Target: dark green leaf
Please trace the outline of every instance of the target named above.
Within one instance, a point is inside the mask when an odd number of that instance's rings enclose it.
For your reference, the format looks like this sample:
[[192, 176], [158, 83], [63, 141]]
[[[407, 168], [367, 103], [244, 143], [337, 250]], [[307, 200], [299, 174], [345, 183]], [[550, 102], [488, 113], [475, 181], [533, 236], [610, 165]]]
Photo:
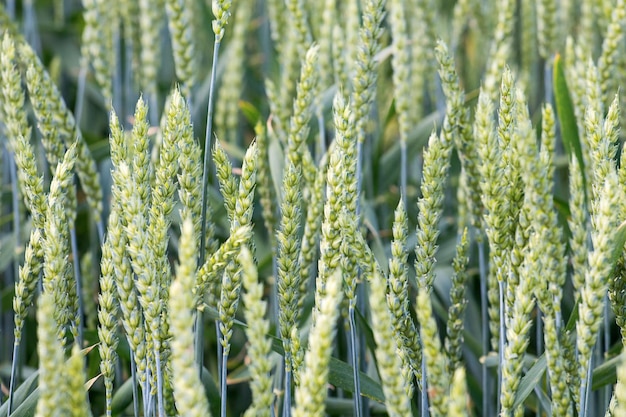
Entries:
[[[38, 393], [34, 394], [37, 389], [38, 381], [38, 372], [33, 372], [16, 390], [13, 395], [13, 408], [14, 412], [11, 414], [14, 415], [17, 410], [21, 405], [33, 400], [29, 398], [34, 395], [36, 397], [34, 400], [35, 404], [38, 397]], [[0, 408], [0, 416], [6, 416], [8, 411], [8, 402], [5, 402]]]
[[[397, 142], [383, 154], [380, 162], [379, 171], [379, 190], [388, 190], [391, 185], [396, 184], [399, 177], [400, 159], [400, 143]], [[427, 143], [431, 133], [442, 118], [442, 113], [434, 112], [427, 116], [413, 129], [412, 133], [407, 139], [407, 157], [410, 158], [416, 155]]]
[[563, 145], [570, 159], [571, 159], [573, 154], [577, 159], [586, 189], [586, 181], [583, 156], [578, 129], [578, 127], [573, 105], [567, 84], [561, 57], [558, 53], [554, 60], [553, 83], [557, 115], [559, 120]]
[[618, 355], [606, 361], [594, 369], [592, 375], [592, 390], [596, 390], [616, 383], [617, 381], [617, 368], [621, 363], [623, 359], [622, 355]]
[[540, 384], [547, 367], [547, 361], [545, 355], [542, 355], [528, 371], [524, 376], [521, 381], [516, 394], [513, 409], [515, 409], [523, 404], [527, 397], [532, 393], [536, 386]]
[[251, 103], [246, 101], [239, 101], [239, 106], [244, 116], [253, 127], [261, 120], [261, 114], [257, 108]]

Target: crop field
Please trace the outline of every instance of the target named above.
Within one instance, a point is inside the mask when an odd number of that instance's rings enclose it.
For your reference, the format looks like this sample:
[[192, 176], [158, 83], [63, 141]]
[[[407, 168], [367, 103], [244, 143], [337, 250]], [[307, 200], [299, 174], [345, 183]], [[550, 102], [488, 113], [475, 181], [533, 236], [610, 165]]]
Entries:
[[626, 0], [30, 0], [1, 2], [0, 8], [0, 417], [163, 417], [482, 416], [626, 417], [626, 245], [626, 26]]

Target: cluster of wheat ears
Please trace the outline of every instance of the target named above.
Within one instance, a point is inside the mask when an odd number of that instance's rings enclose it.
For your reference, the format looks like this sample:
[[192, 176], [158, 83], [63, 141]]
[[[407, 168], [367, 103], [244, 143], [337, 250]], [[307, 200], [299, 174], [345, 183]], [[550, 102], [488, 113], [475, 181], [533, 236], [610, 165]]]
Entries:
[[0, 416], [318, 416], [331, 415], [360, 416], [626, 416], [626, 364], [620, 356], [626, 337], [626, 154], [621, 151], [620, 123], [626, 113], [626, 0], [205, 0], [99, 0], [8, 3], [0, 11], [0, 132], [4, 154], [2, 169], [0, 359]]

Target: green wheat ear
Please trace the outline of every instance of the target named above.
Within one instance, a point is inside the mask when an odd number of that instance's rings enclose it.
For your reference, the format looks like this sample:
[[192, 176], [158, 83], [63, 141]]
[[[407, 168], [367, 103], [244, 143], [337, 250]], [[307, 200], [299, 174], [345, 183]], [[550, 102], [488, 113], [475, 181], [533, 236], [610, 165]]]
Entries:
[[30, 46], [24, 42], [18, 45], [19, 58], [22, 65], [27, 68], [25, 78], [34, 112], [37, 119], [47, 157], [53, 169], [63, 156], [64, 149], [76, 141], [76, 172], [79, 177], [82, 187], [86, 194], [94, 219], [102, 233], [102, 202], [103, 196], [100, 181], [100, 176], [94, 159], [85, 141], [75, 123], [74, 117], [68, 109], [60, 93], [48, 74], [40, 60]]
[[399, 372], [402, 368], [402, 361], [397, 352], [401, 349], [397, 342], [397, 338], [393, 336], [394, 320], [386, 301], [386, 279], [382, 276], [376, 273], [370, 281], [370, 309], [372, 316], [372, 327], [377, 347], [375, 352], [382, 386], [385, 396], [385, 402], [390, 416], [406, 416], [411, 415], [409, 397], [406, 392], [410, 392], [409, 385], [405, 372]]
[[64, 354], [61, 342], [58, 338], [58, 329], [55, 319], [56, 307], [53, 293], [45, 290], [39, 298], [37, 312], [38, 327], [37, 332], [38, 341], [37, 348], [40, 360], [39, 369], [39, 397], [35, 412], [35, 417], [45, 417], [49, 416], [58, 417], [70, 415], [70, 411], [67, 407], [67, 403], [64, 397], [66, 393], [66, 383], [63, 377], [63, 372], [59, 372], [59, 364], [64, 363]]
[[267, 310], [267, 303], [262, 300], [264, 289], [262, 284], [258, 282], [258, 274], [250, 250], [244, 246], [239, 256], [239, 261], [242, 267], [244, 293], [243, 302], [246, 307], [244, 313], [247, 325], [246, 332], [250, 346], [248, 352], [250, 360], [251, 388], [253, 395], [253, 402], [243, 416], [248, 417], [269, 417], [271, 404], [273, 400], [270, 374], [272, 367], [269, 357], [271, 350], [271, 345], [267, 335], [270, 329], [270, 322], [264, 318]]
[[340, 270], [335, 270], [326, 280], [323, 295], [316, 290], [316, 303], [313, 326], [309, 338], [309, 346], [305, 355], [303, 367], [300, 373], [300, 384], [296, 389], [295, 397], [297, 406], [292, 411], [294, 417], [323, 417], [325, 410], [325, 400], [327, 396], [327, 388], [330, 358], [336, 332], [336, 324], [343, 292], [341, 288], [342, 277]]
[[189, 3], [183, 0], [167, 0], [165, 3], [172, 43], [172, 47], [174, 58], [176, 75], [182, 83], [182, 96], [190, 98], [197, 74], [197, 62], [195, 50], [195, 45], [191, 22], [193, 18], [192, 13], [192, 9], [188, 7]]
[[194, 235], [193, 221], [189, 218], [183, 219], [179, 252], [180, 263], [177, 268], [176, 279], [172, 284], [169, 290], [169, 303], [168, 307], [171, 329], [172, 339], [170, 343], [172, 351], [171, 364], [173, 372], [173, 388], [177, 411], [182, 415], [189, 416], [210, 416], [208, 399], [207, 401], [194, 359], [194, 354], [190, 354], [189, 348], [194, 346], [193, 326], [195, 321], [193, 313], [194, 297], [193, 293], [197, 263], [197, 240]]
[[99, 308], [98, 315], [99, 326], [98, 331], [98, 336], [100, 341], [99, 350], [101, 360], [100, 367], [104, 379], [106, 402], [106, 413], [107, 417], [112, 415], [111, 405], [112, 401], [113, 386], [117, 356], [116, 349], [118, 344], [117, 329], [118, 324], [117, 322], [118, 306], [117, 291], [115, 285], [115, 271], [110, 240], [108, 238], [102, 248], [101, 274], [100, 281], [100, 293], [98, 299]]

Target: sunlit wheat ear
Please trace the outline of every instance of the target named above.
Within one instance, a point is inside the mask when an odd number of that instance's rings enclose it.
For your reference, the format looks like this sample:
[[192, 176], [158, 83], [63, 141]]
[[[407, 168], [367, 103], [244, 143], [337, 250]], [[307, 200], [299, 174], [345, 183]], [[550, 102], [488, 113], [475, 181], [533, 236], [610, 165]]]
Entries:
[[71, 314], [71, 298], [67, 293], [72, 285], [68, 271], [67, 257], [69, 256], [69, 228], [65, 206], [67, 202], [67, 193], [74, 192], [72, 185], [74, 164], [76, 152], [76, 146], [72, 145], [66, 153], [62, 161], [57, 165], [48, 196], [46, 218], [44, 228], [45, 237], [43, 247], [44, 260], [43, 273], [43, 289], [54, 295], [55, 310], [54, 317], [57, 323], [59, 340], [65, 345], [67, 341], [66, 336], [67, 327], [74, 318]]
[[[151, 248], [154, 254], [155, 267], [157, 274], [155, 286], [158, 288], [160, 301], [164, 310], [167, 304], [169, 286], [171, 281], [171, 270], [167, 251], [169, 242], [170, 216], [174, 208], [176, 188], [174, 180], [178, 171], [178, 150], [176, 146], [180, 137], [192, 128], [189, 118], [189, 113], [179, 92], [175, 90], [172, 97], [164, 129], [164, 134], [159, 151], [159, 158], [154, 167], [154, 181], [151, 192], [151, 203], [148, 215], [149, 222], [148, 231]], [[166, 358], [168, 350], [168, 318], [167, 311], [162, 311], [162, 322], [159, 335], [160, 340], [163, 345], [162, 352]]]
[[462, 36], [468, 25], [469, 16], [471, 16], [471, 10], [473, 5], [470, 0], [460, 0], [455, 5], [453, 10], [452, 27], [452, 32], [450, 40], [451, 49], [456, 50], [458, 45], [462, 42]]
[[326, 199], [321, 230], [320, 253], [318, 264], [318, 275], [316, 279], [316, 297], [324, 295], [325, 287], [325, 283], [328, 278], [339, 265], [341, 258], [339, 250], [341, 243], [339, 216], [343, 209], [342, 204], [342, 188], [344, 171], [343, 168], [343, 155], [340, 148], [335, 147], [330, 154], [328, 171], [326, 181]]
[[274, 48], [277, 53], [281, 53], [282, 44], [286, 41], [283, 36], [285, 29], [287, 26], [284, 21], [285, 19], [285, 14], [281, 13], [284, 7], [284, 2], [277, 0], [268, 0], [266, 3], [268, 18], [269, 18], [270, 36], [272, 40]]
[[[585, 196], [585, 190], [583, 182], [583, 178], [578, 159], [574, 156], [570, 159], [569, 172], [570, 207], [571, 216], [568, 220], [571, 233], [570, 243], [570, 257], [572, 265], [572, 281], [575, 299], [577, 300], [584, 282], [584, 275], [587, 267], [588, 241], [589, 230], [588, 229], [588, 211]], [[623, 168], [619, 172], [625, 171]]]
[[293, 163], [288, 162], [283, 179], [283, 201], [281, 207], [282, 216], [279, 230], [277, 235], [278, 247], [277, 262], [278, 272], [277, 283], [279, 306], [279, 316], [280, 332], [286, 354], [286, 371], [292, 371], [290, 348], [290, 340], [292, 329], [296, 329], [299, 310], [298, 308], [300, 283], [300, 266], [299, 261], [301, 210], [302, 195], [300, 191], [301, 177]]
[[623, 357], [620, 363], [617, 368], [617, 383], [615, 387], [615, 391], [611, 403], [614, 407], [611, 415], [618, 417], [626, 417], [626, 362]]
[[133, 158], [128, 162], [136, 187], [136, 191], [140, 205], [140, 213], [147, 216], [151, 201], [151, 180], [153, 168], [150, 163], [150, 151], [149, 153], [150, 141], [148, 135], [149, 124], [148, 117], [148, 105], [141, 96], [136, 103], [134, 115], [134, 123], [131, 135], [131, 146], [129, 149]]
[[305, 56], [301, 70], [300, 79], [297, 85], [297, 93], [293, 103], [293, 112], [290, 120], [288, 134], [288, 143], [287, 158], [292, 161], [295, 167], [299, 169], [302, 157], [302, 153], [309, 151], [301, 147], [308, 137], [309, 129], [308, 125], [312, 115], [314, 99], [319, 79], [317, 62], [319, 47], [315, 45], [308, 49]]
[[319, 53], [319, 68], [320, 80], [318, 92], [323, 92], [329, 87], [334, 84], [333, 65], [333, 48], [338, 46], [333, 45], [333, 31], [336, 20], [336, 0], [325, 0], [318, 3], [323, 6], [319, 31], [318, 42], [320, 50]]
[[[202, 192], [201, 188], [202, 180], [202, 150], [194, 138], [190, 115], [188, 107], [183, 105], [183, 98], [179, 95], [178, 99], [172, 100], [170, 110], [174, 116], [173, 121], [176, 127], [171, 134], [178, 135], [176, 147], [177, 163], [180, 167], [178, 175], [178, 195], [183, 207], [181, 213], [182, 218], [190, 217], [194, 223], [195, 234], [199, 242], [201, 232]], [[207, 252], [212, 254], [216, 249], [214, 221], [210, 205], [207, 205], [207, 225], [205, 233]]]
[[195, 51], [194, 33], [192, 31], [192, 10], [187, 2], [183, 0], [166, 0], [165, 3], [169, 26], [169, 30], [172, 42], [172, 48], [174, 59], [176, 75], [182, 84], [182, 96], [189, 98], [194, 85], [197, 74], [197, 63]]
[[37, 229], [43, 229], [46, 209], [43, 182], [43, 178], [38, 172], [34, 150], [30, 143], [31, 135], [31, 130], [28, 124], [24, 107], [24, 91], [21, 85], [21, 77], [17, 67], [17, 58], [14, 40], [6, 33], [2, 41], [2, 51], [0, 55], [0, 77], [3, 81], [1, 89], [2, 99], [2, 114], [10, 147], [14, 154], [18, 177], [18, 183], [26, 205], [31, 214], [33, 227]]
[[276, 214], [276, 194], [270, 168], [269, 155], [270, 140], [266, 127], [259, 121], [255, 127], [256, 140], [258, 148], [257, 173], [257, 190], [259, 197], [264, 223], [270, 237], [270, 241], [273, 248], [276, 244], [275, 240]]
[[437, 247], [437, 238], [439, 234], [439, 222], [443, 207], [444, 188], [447, 180], [450, 163], [450, 155], [452, 147], [452, 143], [442, 136], [432, 133], [430, 137], [428, 147], [424, 153], [424, 163], [422, 185], [422, 197], [418, 202], [419, 213], [418, 219], [416, 257], [415, 266], [418, 285], [427, 290], [431, 288], [434, 278], [434, 273], [433, 269]]
[[101, 359], [100, 368], [104, 379], [106, 403], [105, 410], [107, 416], [111, 416], [112, 412], [111, 407], [115, 369], [117, 358], [116, 350], [118, 343], [117, 328], [118, 324], [117, 320], [118, 308], [117, 289], [115, 285], [115, 268], [113, 262], [112, 250], [110, 241], [107, 239], [102, 249], [100, 286], [98, 319], [99, 323], [98, 336], [100, 343], [98, 347]]
[[493, 118], [493, 102], [486, 93], [481, 91], [476, 111], [474, 126], [474, 133], [477, 142], [478, 154], [481, 160], [480, 169], [481, 179], [481, 196], [485, 210], [483, 218], [486, 234], [489, 240], [490, 254], [489, 297], [489, 313], [492, 349], [498, 345], [499, 335], [498, 282], [495, 273], [499, 261], [503, 261], [503, 248], [494, 242], [504, 241], [508, 229], [507, 216], [508, 206], [504, 198], [506, 186], [502, 184], [505, 170], [502, 163], [502, 150], [495, 133], [495, 128]]
[[411, 76], [417, 77], [422, 75], [417, 73], [411, 74], [411, 61], [410, 47], [408, 46], [409, 36], [406, 19], [405, 2], [400, 0], [393, 0], [388, 2], [390, 25], [393, 41], [392, 45], [394, 49], [392, 59], [394, 93], [396, 110], [398, 121], [398, 127], [402, 152], [401, 181], [400, 187], [403, 198], [406, 198], [406, 142], [411, 130], [419, 116], [415, 109], [410, 109], [411, 105], [422, 101], [418, 98], [417, 100], [412, 100], [411, 87]]
[[454, 375], [456, 371], [462, 368], [462, 351], [464, 339], [463, 333], [464, 327], [465, 311], [468, 303], [468, 299], [466, 293], [466, 287], [469, 276], [467, 269], [469, 258], [469, 244], [468, 229], [464, 229], [456, 248], [456, 255], [452, 262], [454, 273], [452, 277], [452, 286], [450, 290], [450, 307], [448, 308], [447, 333], [445, 341], [445, 349], [448, 356], [448, 360], [449, 366], [448, 370], [450, 375]]
[[213, 152], [213, 158], [215, 165], [220, 188], [229, 219], [232, 223], [234, 221], [238, 182], [232, 171], [233, 170], [232, 165], [228, 156], [221, 146], [219, 142], [216, 142]]
[[[498, 124], [497, 131], [502, 153], [502, 161], [504, 179], [502, 183], [505, 187], [506, 216], [503, 247], [505, 251], [511, 248], [516, 227], [515, 223], [518, 217], [524, 194], [521, 190], [523, 186], [520, 167], [520, 153], [515, 142], [517, 124], [526, 123], [525, 129], [530, 129], [530, 119], [527, 109], [527, 102], [520, 88], [516, 87], [513, 74], [509, 68], [505, 67], [502, 77], [502, 81], [500, 93], [500, 107], [498, 113]], [[508, 259], [502, 265], [507, 268]]]
[[552, 55], [555, 51], [557, 31], [558, 30], [557, 19], [558, 17], [556, 8], [557, 6], [555, 2], [545, 0], [537, 1], [537, 28], [539, 55], [544, 59], [550, 59]]
[[[586, 83], [587, 88], [585, 98], [586, 105], [584, 116], [584, 135], [585, 143], [589, 150], [589, 161], [586, 161], [588, 184], [590, 184], [590, 208], [592, 225], [594, 225], [601, 186], [599, 185], [604, 183], [605, 179], [610, 172], [615, 171], [615, 166], [612, 160], [615, 156], [617, 148], [615, 143], [610, 142], [616, 138], [613, 134], [605, 134], [604, 129], [605, 124], [611, 132], [618, 122], [615, 110], [607, 112], [609, 119], [608, 123], [603, 120], [604, 108], [601, 95], [597, 69], [591, 60], [589, 62]], [[614, 100], [611, 107], [618, 105], [618, 101]]]
[[270, 329], [268, 320], [264, 318], [266, 313], [267, 303], [262, 300], [264, 289], [262, 283], [258, 283], [258, 274], [250, 251], [244, 245], [239, 256], [239, 261], [242, 266], [242, 281], [245, 292], [242, 297], [245, 306], [244, 315], [247, 324], [246, 333], [248, 340], [248, 349], [249, 367], [251, 375], [251, 388], [254, 401], [244, 415], [246, 417], [253, 417], [257, 416], [270, 417], [270, 408], [273, 400], [270, 373], [272, 366], [269, 357], [271, 350], [271, 345], [267, 335]]
[[230, 236], [209, 258], [199, 270], [197, 276], [197, 284], [195, 292], [197, 296], [195, 300], [196, 306], [200, 307], [202, 301], [204, 296], [208, 295], [208, 302], [211, 307], [217, 308], [220, 298], [222, 272], [236, 257], [241, 246], [250, 240], [252, 233], [252, 229], [250, 225], [246, 225], [239, 228], [232, 232]]
[[[304, 229], [302, 239], [302, 244], [299, 257], [300, 271], [301, 276], [300, 281], [298, 308], [302, 309], [303, 303], [313, 278], [312, 273], [317, 254], [318, 246], [322, 223], [325, 192], [324, 191], [328, 169], [328, 152], [320, 162], [315, 175], [315, 179], [310, 191], [310, 197], [306, 209], [306, 217], [304, 223]], [[307, 164], [312, 164], [311, 160], [304, 160], [304, 170], [307, 170]]]
[[608, 280], [613, 266], [610, 261], [614, 244], [614, 231], [617, 226], [617, 220], [612, 213], [612, 208], [617, 207], [623, 197], [623, 192], [619, 186], [616, 173], [610, 173], [601, 188], [598, 184], [598, 201], [595, 221], [591, 232], [593, 251], [588, 256], [588, 268], [585, 275], [585, 281], [581, 291], [581, 302], [579, 308], [579, 315], [582, 319], [577, 322], [576, 330], [577, 334], [578, 368], [578, 374], [581, 382], [580, 391], [580, 398], [576, 408], [578, 412], [586, 407], [585, 394], [591, 382], [589, 378], [589, 364], [594, 344], [595, 344], [602, 321], [602, 315], [604, 300], [608, 285]]
[[398, 355], [398, 350], [403, 348], [397, 344], [397, 338], [393, 336], [394, 320], [386, 301], [386, 279], [382, 276], [376, 273], [370, 281], [370, 294], [369, 301], [372, 318], [372, 326], [377, 347], [375, 353], [382, 386], [385, 396], [385, 402], [390, 416], [406, 416], [411, 414], [410, 409], [409, 397], [407, 394], [409, 383], [405, 378], [405, 373], [398, 372], [402, 367], [401, 355]]
[[194, 235], [193, 222], [189, 217], [183, 220], [179, 250], [179, 257], [180, 263], [177, 268], [176, 279], [170, 287], [169, 304], [168, 308], [172, 335], [172, 339], [170, 343], [172, 351], [171, 364], [173, 372], [173, 384], [175, 401], [177, 410], [180, 415], [191, 416], [210, 416], [208, 399], [207, 401], [194, 359], [194, 355], [189, 352], [190, 347], [194, 346], [193, 326], [195, 321], [193, 315], [194, 297], [193, 293], [197, 262], [197, 240]]
[[232, 0], [212, 0], [212, 12], [215, 18], [212, 23], [212, 27], [215, 37], [216, 42], [221, 42], [224, 35], [225, 27], [228, 23], [228, 20], [230, 16], [230, 9], [232, 4]]
[[141, 45], [139, 58], [140, 64], [138, 68], [139, 72], [138, 80], [140, 89], [152, 100], [157, 93], [157, 78], [159, 69], [161, 52], [161, 28], [164, 23], [165, 11], [162, 0], [160, 0], [156, 3], [149, 0], [138, 0], [139, 10], [139, 40]]
[[[242, 172], [236, 197], [233, 208], [234, 210], [231, 225], [231, 232], [235, 232], [239, 227], [251, 225], [255, 184], [256, 168], [257, 148], [256, 141], [250, 145], [247, 151], [242, 166]], [[219, 303], [220, 329], [224, 337], [221, 342], [226, 352], [229, 348], [234, 318], [238, 306], [241, 284], [241, 271], [237, 261], [227, 263], [223, 278]]]
[[608, 103], [615, 91], [617, 77], [615, 77], [616, 64], [620, 54], [619, 47], [624, 38], [624, 23], [626, 20], [626, 2], [623, 0], [618, 0], [610, 12], [611, 20], [608, 26], [606, 35], [603, 41], [602, 48], [602, 52], [598, 62], [598, 69], [600, 77], [600, 83], [602, 95], [602, 99], [604, 103]]
[[65, 370], [65, 377], [67, 381], [67, 385], [68, 407], [70, 412], [67, 417], [88, 417], [92, 416], [88, 394], [85, 384], [86, 377], [84, 365], [84, 355], [76, 343], [72, 349], [70, 358], [67, 361], [67, 367]]
[[420, 339], [423, 345], [423, 353], [426, 365], [426, 373], [428, 384], [428, 390], [429, 402], [435, 414], [442, 416], [447, 415], [448, 406], [447, 401], [448, 393], [451, 380], [451, 376], [448, 372], [448, 362], [441, 345], [437, 328], [437, 324], [433, 315], [430, 291], [425, 288], [419, 287], [415, 310], [420, 325]]
[[364, 5], [362, 27], [360, 30], [355, 63], [355, 71], [352, 82], [353, 88], [353, 97], [354, 115], [356, 126], [356, 135], [360, 143], [364, 140], [364, 125], [372, 103], [375, 97], [375, 86], [377, 78], [377, 61], [374, 57], [380, 48], [379, 40], [383, 33], [382, 21], [385, 15], [384, 8], [385, 4], [385, 0], [367, 0]]
[[225, 67], [216, 102], [215, 122], [218, 127], [217, 136], [228, 143], [236, 143], [240, 136], [239, 118], [240, 112], [239, 104], [243, 89], [247, 62], [246, 45], [247, 38], [250, 28], [250, 21], [254, 11], [255, 1], [245, 0], [237, 2], [234, 14], [233, 32], [228, 44], [227, 59], [225, 63]]
[[81, 53], [83, 61], [81, 65], [91, 65], [94, 71], [94, 75], [97, 83], [104, 97], [105, 106], [109, 106], [112, 102], [113, 96], [112, 78], [115, 67], [115, 57], [113, 47], [113, 22], [115, 18], [115, 12], [106, 1], [100, 0], [82, 0], [84, 8], [83, 15], [85, 25], [82, 35]]
[[34, 229], [31, 233], [25, 252], [25, 257], [23, 265], [19, 268], [18, 277], [18, 281], [15, 286], [15, 294], [13, 300], [14, 323], [15, 325], [14, 330], [15, 344], [19, 345], [23, 335], [23, 327], [31, 304], [34, 297], [40, 271], [42, 270], [42, 263], [43, 255], [42, 242], [43, 238], [41, 229]]
[[[133, 273], [126, 247], [128, 241], [122, 223], [122, 217], [119, 212], [121, 208], [117, 206], [112, 208], [109, 218], [107, 240], [104, 245], [111, 245], [111, 258], [115, 271], [115, 280], [120, 310], [122, 314], [122, 323], [130, 349], [133, 355], [137, 370], [137, 379], [143, 386], [146, 376], [146, 351], [145, 330], [142, 309], [138, 299], [138, 294], [135, 286]], [[119, 186], [113, 186], [113, 197], [118, 200], [123, 194], [119, 190]]]
[[498, 95], [498, 90], [504, 68], [509, 58], [511, 52], [512, 32], [513, 27], [512, 23], [515, 18], [516, 2], [512, 0], [506, 0], [497, 3], [497, 21], [495, 31], [489, 53], [486, 72], [481, 90], [492, 100], [496, 102]]
[[[403, 350], [406, 360], [402, 367], [408, 367], [413, 374], [421, 375], [421, 347], [419, 341], [419, 335], [410, 313], [409, 287], [407, 261], [408, 257], [407, 239], [408, 235], [408, 220], [402, 198], [400, 200], [394, 214], [394, 221], [392, 230], [393, 236], [391, 247], [391, 253], [392, 257], [389, 261], [389, 272], [387, 294], [386, 300], [391, 314], [394, 331], [394, 336], [399, 349]], [[412, 378], [407, 378], [407, 385], [412, 389]]]
[[35, 227], [41, 228], [43, 223], [43, 184], [38, 182], [39, 178], [33, 152], [30, 144], [31, 130], [27, 121], [24, 106], [24, 91], [21, 85], [21, 76], [16, 65], [17, 61], [16, 49], [13, 38], [6, 32], [2, 40], [2, 50], [0, 54], [0, 77], [3, 81], [1, 89], [2, 99], [1, 113], [6, 127], [6, 134], [11, 149], [14, 153], [18, 171], [18, 177], [20, 188], [25, 196], [25, 201], [32, 215]]
[[[121, 184], [121, 194], [128, 198], [120, 201], [120, 213], [123, 217], [124, 232], [128, 239], [126, 248], [135, 278], [134, 284], [137, 291], [138, 299], [143, 311], [147, 357], [154, 359], [156, 352], [160, 352], [160, 339], [161, 305], [159, 301], [159, 288], [156, 274], [154, 253], [151, 248], [146, 214], [147, 206], [142, 201], [140, 192], [143, 188], [137, 184], [137, 177], [131, 174], [130, 166], [126, 163], [122, 162], [118, 168], [120, 177], [131, 179]], [[153, 387], [156, 387], [156, 378], [160, 376], [155, 368], [156, 364], [154, 360], [148, 360], [147, 364], [150, 368]]]
[[102, 192], [99, 173], [95, 162], [85, 141], [76, 127], [74, 117], [69, 111], [60, 93], [31, 47], [26, 44], [19, 44], [18, 51], [21, 65], [27, 68], [25, 78], [31, 103], [38, 122], [38, 127], [42, 135], [42, 140], [51, 168], [54, 168], [63, 155], [63, 147], [68, 147], [76, 141], [76, 171], [86, 195], [95, 222], [99, 224], [102, 220]]
[[130, 72], [132, 76], [131, 82], [135, 85], [139, 85], [141, 73], [140, 66], [141, 43], [140, 38], [141, 34], [141, 30], [139, 22], [140, 17], [139, 6], [139, 0], [121, 0], [117, 9], [122, 26], [121, 34], [125, 45], [128, 45], [129, 57], [127, 63], [130, 67]]
[[470, 218], [470, 224], [479, 229], [483, 207], [480, 195], [480, 178], [479, 169], [480, 163], [477, 151], [476, 142], [473, 137], [469, 120], [469, 112], [464, 107], [464, 95], [460, 85], [460, 81], [455, 66], [454, 61], [448, 50], [447, 44], [439, 40], [435, 49], [435, 55], [439, 64], [439, 74], [446, 99], [446, 113], [448, 121], [445, 126], [451, 136], [458, 153], [462, 166], [461, 178], [459, 187], [464, 189]]
[[316, 303], [313, 326], [309, 335], [309, 346], [305, 355], [304, 363], [300, 377], [300, 384], [296, 389], [295, 397], [297, 406], [292, 411], [293, 417], [322, 417], [325, 413], [325, 400], [327, 396], [327, 388], [330, 359], [336, 332], [336, 323], [339, 313], [339, 307], [343, 293], [341, 289], [342, 277], [340, 271], [336, 270], [328, 278], [325, 283], [324, 294], [316, 297]]
[[459, 368], [454, 372], [450, 392], [450, 401], [448, 406], [449, 412], [448, 416], [462, 417], [469, 416], [469, 401], [466, 384], [467, 384], [465, 368]]
[[37, 348], [40, 360], [39, 367], [39, 397], [34, 415], [38, 417], [57, 416], [68, 416], [69, 412], [64, 396], [66, 393], [63, 372], [59, 372], [59, 365], [64, 363], [64, 354], [61, 342], [58, 338], [59, 330], [54, 317], [57, 307], [54, 300], [54, 294], [48, 291], [44, 291], [39, 298], [37, 310], [38, 329], [37, 334], [38, 341]]

